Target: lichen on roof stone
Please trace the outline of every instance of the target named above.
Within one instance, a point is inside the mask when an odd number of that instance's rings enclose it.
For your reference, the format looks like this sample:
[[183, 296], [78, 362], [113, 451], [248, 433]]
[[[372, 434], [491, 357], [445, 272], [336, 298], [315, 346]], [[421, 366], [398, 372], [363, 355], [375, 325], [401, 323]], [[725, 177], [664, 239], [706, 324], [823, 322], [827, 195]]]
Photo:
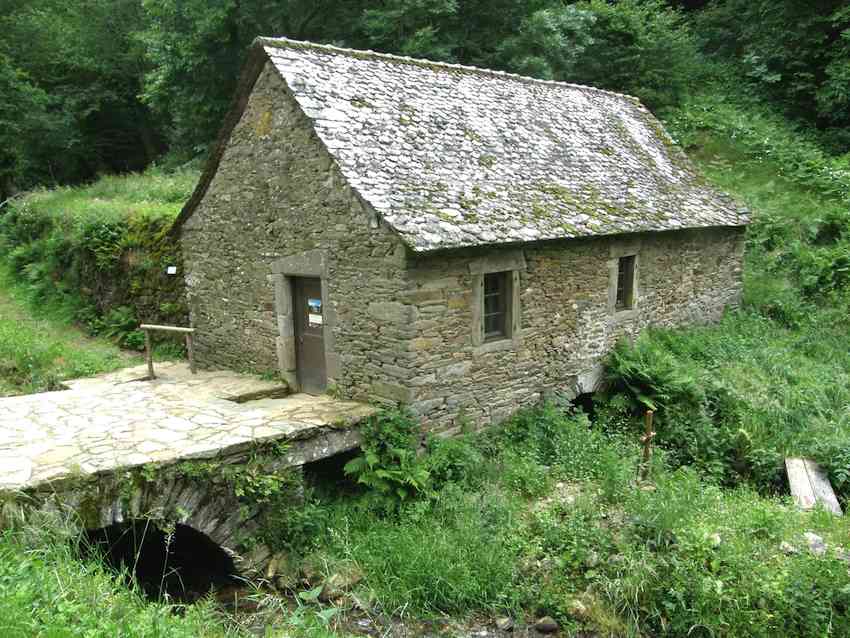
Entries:
[[708, 186], [667, 134], [657, 119], [634, 98], [585, 86], [533, 79], [501, 72], [282, 39], [260, 38], [257, 42], [282, 77], [348, 181], [415, 252], [470, 246], [700, 227], [746, 225], [747, 212], [726, 195]]

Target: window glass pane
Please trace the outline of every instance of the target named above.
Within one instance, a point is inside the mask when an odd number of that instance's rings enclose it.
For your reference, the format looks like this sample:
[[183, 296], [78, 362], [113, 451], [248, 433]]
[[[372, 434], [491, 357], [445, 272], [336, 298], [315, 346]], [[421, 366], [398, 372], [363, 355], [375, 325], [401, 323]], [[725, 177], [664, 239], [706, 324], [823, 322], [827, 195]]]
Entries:
[[500, 335], [504, 333], [503, 326], [503, 321], [504, 315], [500, 314], [493, 315], [485, 316], [485, 334], [489, 336], [492, 335]]
[[508, 291], [509, 287], [507, 278], [509, 273], [505, 272], [484, 274], [484, 315], [483, 319], [485, 338], [498, 338], [506, 335], [509, 309]]
[[618, 272], [616, 298], [616, 307], [619, 309], [627, 309], [633, 307], [634, 268], [635, 260], [635, 255], [621, 257], [618, 262]]

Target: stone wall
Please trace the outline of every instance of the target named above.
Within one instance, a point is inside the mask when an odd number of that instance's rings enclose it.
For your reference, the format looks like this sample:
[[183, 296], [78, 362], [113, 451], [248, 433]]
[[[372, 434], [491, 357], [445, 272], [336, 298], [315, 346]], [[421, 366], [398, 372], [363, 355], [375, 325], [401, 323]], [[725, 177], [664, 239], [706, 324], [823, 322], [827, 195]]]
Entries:
[[[414, 410], [434, 429], [454, 429], [465, 419], [473, 426], [501, 420], [520, 407], [533, 404], [550, 392], [574, 393], [593, 389], [599, 361], [624, 335], [635, 335], [650, 325], [670, 326], [719, 320], [724, 308], [740, 303], [744, 229], [728, 228], [682, 231], [581, 240], [485, 252], [416, 258], [410, 265], [411, 286], [404, 297], [414, 310], [416, 335], [408, 347], [416, 356], [415, 373], [408, 385]], [[518, 262], [520, 330], [509, 339], [475, 345], [473, 333], [479, 319], [475, 317], [474, 280], [481, 263], [491, 261], [494, 271]], [[629, 254], [637, 254], [637, 296], [634, 310], [615, 312], [611, 288], [616, 286], [617, 258]]]
[[[518, 248], [474, 249], [429, 255], [412, 255], [347, 185], [332, 158], [279, 75], [267, 66], [262, 72], [201, 204], [181, 229], [188, 298], [196, 334], [196, 358], [201, 366], [282, 371], [293, 381], [294, 366], [289, 274], [322, 276], [328, 380], [341, 396], [359, 400], [408, 403], [432, 429], [450, 431], [466, 419], [474, 425], [495, 422], [553, 392], [574, 393], [591, 389], [599, 361], [623, 335], [635, 335], [647, 326], [710, 322], [740, 300], [744, 229], [729, 227], [541, 243]], [[518, 310], [510, 339], [485, 343], [476, 332], [483, 272], [512, 270], [513, 294]], [[613, 312], [618, 258], [637, 253], [637, 302], [633, 311]]]
[[347, 396], [360, 399], [378, 398], [371, 393], [393, 379], [380, 365], [394, 366], [399, 356], [405, 357], [406, 341], [412, 335], [409, 323], [403, 320], [378, 325], [383, 315], [400, 312], [392, 302], [404, 287], [405, 251], [396, 236], [374, 218], [347, 185], [308, 120], [277, 73], [267, 65], [260, 75], [242, 117], [233, 132], [216, 173], [200, 205], [181, 227], [181, 239], [185, 262], [187, 294], [196, 335], [196, 358], [201, 367], [262, 370], [279, 369], [278, 352], [291, 336], [291, 326], [277, 324], [286, 315], [285, 300], [275, 301], [276, 272], [286, 277], [286, 264], [316, 264], [324, 278], [328, 382], [343, 389]]

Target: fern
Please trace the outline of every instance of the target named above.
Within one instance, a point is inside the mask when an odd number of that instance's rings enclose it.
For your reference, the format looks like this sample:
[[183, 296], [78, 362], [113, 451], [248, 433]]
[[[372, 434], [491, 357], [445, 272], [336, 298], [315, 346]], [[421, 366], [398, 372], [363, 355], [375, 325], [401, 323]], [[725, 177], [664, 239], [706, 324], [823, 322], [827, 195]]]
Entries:
[[418, 425], [407, 412], [400, 411], [385, 411], [367, 420], [361, 430], [363, 437], [362, 454], [348, 462], [344, 468], [346, 474], [355, 478], [357, 482], [373, 492], [385, 510], [395, 510], [401, 503], [431, 493], [430, 475], [424, 463], [420, 461], [417, 454], [418, 436]]

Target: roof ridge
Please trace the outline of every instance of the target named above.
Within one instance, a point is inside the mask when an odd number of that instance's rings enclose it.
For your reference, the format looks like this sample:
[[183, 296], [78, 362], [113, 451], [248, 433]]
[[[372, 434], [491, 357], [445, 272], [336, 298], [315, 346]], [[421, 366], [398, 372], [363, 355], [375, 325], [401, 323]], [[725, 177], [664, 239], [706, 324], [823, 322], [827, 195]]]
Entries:
[[356, 49], [327, 44], [322, 44], [304, 40], [296, 40], [284, 37], [275, 37], [257, 36], [254, 41], [253, 45], [271, 46], [276, 48], [309, 49], [328, 53], [339, 54], [366, 59], [384, 60], [423, 67], [437, 67], [442, 69], [487, 75], [498, 78], [516, 80], [529, 83], [566, 87], [589, 91], [620, 98], [625, 98], [643, 107], [643, 103], [638, 98], [627, 93], [620, 93], [586, 85], [554, 80], [547, 80], [505, 71], [469, 65], [465, 65], [379, 52], [369, 49]]

